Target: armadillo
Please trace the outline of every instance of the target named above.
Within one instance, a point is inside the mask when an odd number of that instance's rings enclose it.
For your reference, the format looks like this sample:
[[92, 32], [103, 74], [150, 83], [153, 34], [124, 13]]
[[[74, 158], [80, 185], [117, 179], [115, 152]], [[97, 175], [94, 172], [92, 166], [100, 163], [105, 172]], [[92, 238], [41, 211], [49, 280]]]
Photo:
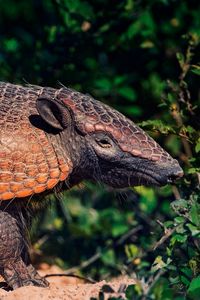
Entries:
[[85, 95], [65, 87], [58, 89], [29, 85], [24, 86], [1, 82], [0, 87], [0, 222], [0, 273], [12, 289], [27, 285], [47, 286], [48, 282], [38, 274], [31, 263], [28, 251], [28, 243], [26, 239], [26, 234], [28, 219], [27, 206], [38, 195], [42, 201], [43, 195], [50, 193], [59, 185], [61, 190], [68, 189], [85, 179], [102, 182], [115, 188], [121, 188], [139, 185], [149, 185], [158, 186], [173, 182], [174, 180], [183, 176], [183, 172], [177, 160], [174, 159], [140, 128], [119, 112], [107, 105], [94, 99], [89, 95]]

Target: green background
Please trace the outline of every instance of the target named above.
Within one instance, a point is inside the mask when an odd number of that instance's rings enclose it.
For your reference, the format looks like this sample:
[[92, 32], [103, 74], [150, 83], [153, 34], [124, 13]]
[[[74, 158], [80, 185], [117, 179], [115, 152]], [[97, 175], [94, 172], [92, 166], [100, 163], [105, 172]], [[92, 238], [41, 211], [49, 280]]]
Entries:
[[[68, 0], [13, 1], [15, 0], [0, 1], [0, 80], [23, 84], [28, 83], [46, 86], [58, 87], [62, 84], [91, 95], [119, 110], [145, 129], [168, 151], [179, 160], [187, 176], [175, 187], [168, 186], [160, 189], [154, 189], [141, 187], [117, 192], [105, 187], [86, 182], [84, 188], [76, 187], [71, 192], [66, 192], [57, 199], [52, 199], [51, 205], [40, 213], [35, 221], [32, 236], [35, 262], [44, 261], [59, 265], [65, 269], [76, 266], [75, 272], [99, 280], [122, 274], [127, 274], [140, 280], [144, 278], [149, 288], [147, 295], [152, 299], [184, 299], [185, 295], [193, 299], [197, 297], [200, 286], [199, 272], [200, 252], [199, 196], [198, 177], [200, 170], [199, 156], [200, 148], [199, 130], [200, 126], [199, 117], [200, 110], [199, 67], [200, 6], [197, 1], [176, 0], [135, 1], [131, 0], [113, 1], [98, 0], [94, 1]], [[141, 282], [136, 288], [130, 287], [126, 294], [129, 299], [147, 297]], [[154, 251], [153, 248], [162, 237], [166, 237], [167, 230], [171, 230], [169, 238], [165, 240]], [[182, 201], [170, 203], [181, 197]], [[91, 256], [95, 260], [90, 262]]]

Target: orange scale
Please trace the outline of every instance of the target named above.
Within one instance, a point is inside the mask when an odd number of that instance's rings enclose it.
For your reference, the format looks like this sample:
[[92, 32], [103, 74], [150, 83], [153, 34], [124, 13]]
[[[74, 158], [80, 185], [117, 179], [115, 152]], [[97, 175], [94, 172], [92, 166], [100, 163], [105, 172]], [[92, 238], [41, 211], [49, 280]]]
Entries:
[[23, 157], [23, 154], [19, 151], [15, 151], [17, 152], [13, 152], [11, 156], [12, 160], [14, 161], [18, 161], [22, 158], [20, 157]]
[[68, 164], [63, 164], [59, 166], [62, 173], [66, 173], [65, 174], [69, 172], [70, 168], [72, 168], [72, 165], [71, 164], [67, 165]]
[[94, 114], [91, 115], [91, 113], [88, 117], [87, 115], [87, 120], [90, 122], [95, 123], [99, 121], [99, 119], [98, 115]]
[[58, 169], [53, 169], [52, 171], [51, 169], [49, 173], [50, 177], [51, 178], [59, 178], [60, 174], [60, 170]]
[[5, 160], [0, 161], [0, 169], [1, 171], [6, 170], [11, 170], [12, 164], [10, 160], [7, 159]]
[[162, 162], [167, 162], [168, 160], [168, 158], [163, 156], [161, 158]]
[[66, 106], [70, 106], [72, 108], [70, 109], [75, 109], [75, 105], [74, 101], [69, 98], [61, 100], [63, 101], [63, 102]]
[[104, 124], [104, 129], [108, 132], [113, 133], [114, 127], [112, 124], [111, 125], [107, 125], [105, 126]]
[[24, 181], [27, 177], [25, 173], [15, 173], [14, 175], [14, 179], [12, 179], [16, 182], [20, 182]]
[[131, 137], [129, 141], [130, 145], [134, 145], [134, 146], [139, 144], [139, 142], [137, 138], [133, 137]]
[[36, 177], [36, 181], [41, 184], [43, 184], [47, 182], [48, 180], [48, 175], [45, 173], [41, 174], [41, 173], [37, 176]]
[[113, 132], [113, 137], [114, 135], [115, 139], [119, 140], [117, 141], [121, 140], [122, 136], [122, 132], [121, 134], [120, 130], [115, 129]]
[[11, 192], [15, 193], [23, 189], [24, 187], [22, 183], [11, 182], [10, 184], [10, 188]]
[[65, 173], [61, 173], [59, 179], [59, 181], [63, 181], [67, 178], [67, 174]]
[[15, 193], [15, 197], [20, 198], [26, 197], [32, 195], [33, 194], [33, 190], [31, 189], [25, 189], [21, 190]]
[[34, 177], [38, 174], [38, 170], [37, 167], [33, 166], [35, 165], [29, 165], [31, 166], [27, 166], [26, 169], [26, 174], [30, 177]]
[[25, 183], [23, 183], [26, 188], [34, 188], [32, 187], [36, 186], [37, 182], [33, 179], [28, 179], [23, 182]]
[[8, 191], [10, 187], [10, 184], [8, 183], [4, 183], [0, 182], [0, 193], [2, 193]]
[[154, 154], [159, 155], [163, 152], [160, 151], [160, 149], [154, 149], [153, 152]]
[[132, 132], [129, 128], [125, 127], [123, 128], [122, 129], [123, 133], [128, 136], [132, 135]]
[[142, 149], [142, 154], [145, 155], [149, 156], [150, 155], [152, 154], [152, 151], [148, 149], [144, 149], [143, 151]]
[[36, 161], [38, 166], [45, 162], [46, 162], [46, 161], [43, 156], [42, 157], [40, 153], [39, 155], [36, 156]]
[[141, 142], [143, 148], [144, 147], [149, 147], [149, 146], [148, 142], [144, 141]]
[[157, 146], [155, 142], [153, 140], [149, 140], [148, 143], [153, 149], [155, 146]]
[[58, 182], [58, 180], [54, 179], [49, 179], [47, 182], [47, 189], [52, 189]]
[[3, 172], [5, 173], [0, 173], [0, 181], [3, 182], [8, 182], [12, 181], [13, 177], [13, 174], [9, 172]]
[[14, 163], [13, 166], [13, 171], [17, 173], [24, 173], [25, 165], [22, 163]]
[[0, 159], [6, 158], [7, 157], [7, 153], [5, 152], [0, 152]]
[[11, 192], [6, 192], [1, 195], [0, 196], [0, 200], [7, 200], [11, 199], [15, 197], [15, 194]]
[[47, 189], [47, 185], [39, 185], [37, 186], [33, 189], [34, 193], [39, 193], [43, 192]]
[[129, 145], [123, 144], [121, 145], [120, 145], [122, 150], [126, 152], [130, 152], [130, 148]]
[[37, 153], [41, 151], [41, 149], [40, 145], [33, 143], [35, 144], [31, 144], [30, 147], [30, 151], [33, 153]]
[[31, 153], [26, 153], [23, 158], [23, 162], [26, 164], [34, 164], [35, 163], [35, 159], [33, 154]]
[[146, 136], [144, 134], [140, 133], [136, 133], [137, 139], [141, 141], [146, 141]]
[[149, 158], [151, 158], [151, 160], [155, 161], [159, 161], [160, 160], [160, 156], [156, 155], [153, 155]]
[[58, 165], [58, 163], [56, 159], [54, 158], [52, 159], [47, 159], [47, 162], [50, 168], [56, 168]]
[[49, 169], [47, 164], [45, 163], [43, 163], [39, 165], [38, 168], [39, 173], [48, 173]]
[[133, 149], [132, 147], [131, 152], [131, 154], [135, 156], [141, 156], [141, 154], [142, 154], [140, 149]]
[[86, 123], [85, 126], [85, 127], [86, 132], [90, 133], [88, 132], [93, 132], [95, 130], [94, 125], [93, 125], [90, 123]]
[[[105, 129], [105, 125], [104, 125], [100, 123], [99, 123], [95, 125], [95, 129], [98, 131], [104, 131]], [[106, 127], [107, 127], [107, 126], [106, 125]]]

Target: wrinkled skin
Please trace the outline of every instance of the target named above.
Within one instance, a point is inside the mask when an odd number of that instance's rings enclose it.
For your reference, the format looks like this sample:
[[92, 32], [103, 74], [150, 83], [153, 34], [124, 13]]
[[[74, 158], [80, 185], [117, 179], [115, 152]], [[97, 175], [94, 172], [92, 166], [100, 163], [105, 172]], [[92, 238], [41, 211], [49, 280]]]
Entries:
[[31, 218], [31, 203], [35, 196], [51, 192], [53, 188], [60, 185], [62, 189], [67, 189], [85, 179], [102, 182], [116, 188], [120, 188], [137, 185], [146, 185], [159, 186], [172, 182], [183, 175], [182, 170], [177, 162], [140, 128], [121, 114], [108, 106], [90, 97], [63, 87], [58, 90], [33, 86], [24, 87], [4, 83], [0, 83], [0, 198], [1, 202], [0, 213], [0, 273], [13, 289], [26, 285], [47, 286], [47, 281], [39, 276], [31, 264], [28, 252], [28, 244], [26, 240], [26, 231]]

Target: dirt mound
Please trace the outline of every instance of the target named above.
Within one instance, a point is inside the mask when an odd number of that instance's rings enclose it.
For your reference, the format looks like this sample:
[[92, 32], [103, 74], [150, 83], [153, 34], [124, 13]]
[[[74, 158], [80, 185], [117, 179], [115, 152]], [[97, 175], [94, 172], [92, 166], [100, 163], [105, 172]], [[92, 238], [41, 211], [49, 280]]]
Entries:
[[105, 300], [111, 297], [121, 297], [121, 299], [125, 299], [125, 290], [127, 285], [134, 284], [134, 280], [130, 279], [126, 277], [120, 277], [109, 282], [103, 281], [96, 283], [88, 283], [88, 280], [76, 277], [66, 276], [62, 270], [55, 266], [46, 269], [44, 267], [39, 271], [41, 275], [51, 275], [47, 278], [51, 285], [47, 288], [41, 288], [29, 286], [27, 287], [22, 287], [14, 291], [7, 291], [3, 289], [0, 289], [0, 300], [51, 300], [55, 299], [62, 300], [81, 300], [98, 299], [102, 292]]

